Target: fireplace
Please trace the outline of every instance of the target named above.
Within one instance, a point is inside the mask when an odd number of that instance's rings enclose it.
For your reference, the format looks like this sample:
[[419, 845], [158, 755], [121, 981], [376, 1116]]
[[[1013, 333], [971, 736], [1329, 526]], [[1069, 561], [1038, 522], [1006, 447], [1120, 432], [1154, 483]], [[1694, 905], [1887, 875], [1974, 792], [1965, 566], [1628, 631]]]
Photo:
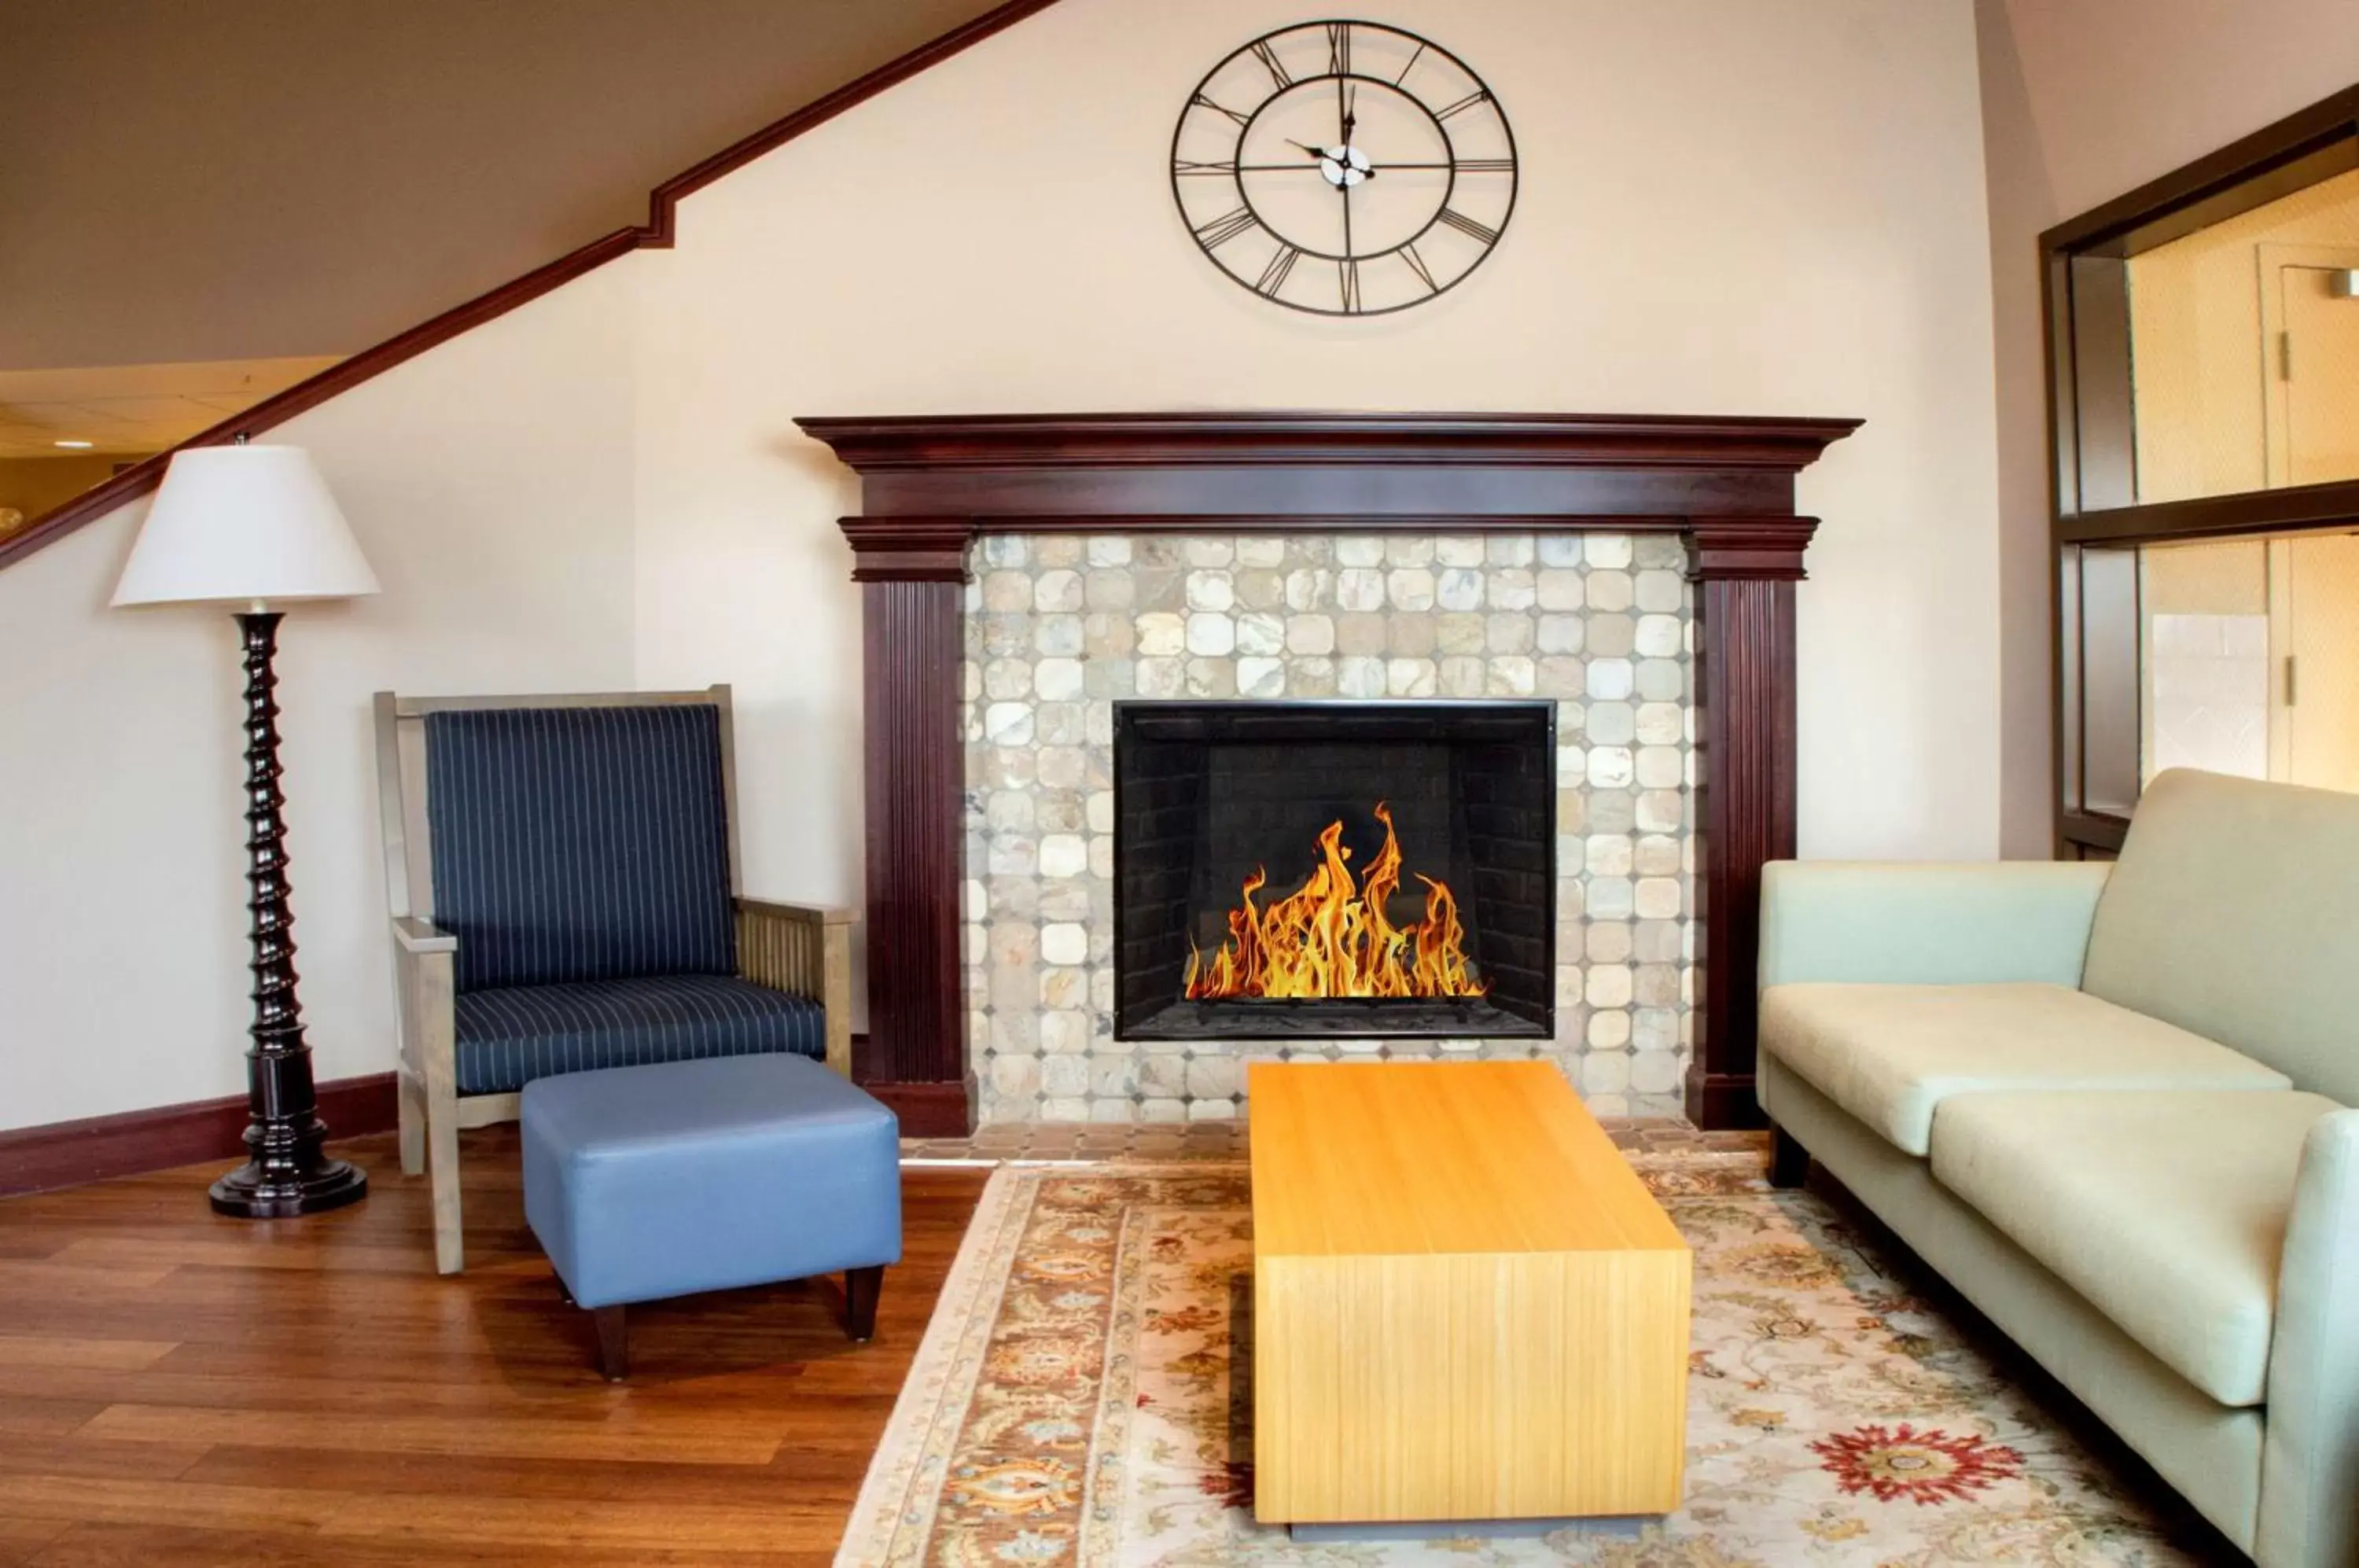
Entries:
[[1114, 703], [1115, 1037], [1141, 1040], [1352, 1037], [1551, 1038], [1554, 1003], [1554, 704], [1546, 701], [1412, 702], [1125, 702]]
[[[1793, 853], [1795, 592], [1816, 520], [1796, 513], [1795, 475], [1858, 421], [1785, 418], [1198, 412], [810, 419], [798, 421], [862, 476], [861, 514], [842, 520], [863, 595], [869, 1033], [855, 1050], [855, 1074], [919, 1135], [965, 1132], [978, 1108], [987, 1120], [1181, 1120], [1241, 1115], [1244, 1061], [1252, 1056], [1538, 1054], [1557, 1060], [1601, 1113], [1686, 1114], [1710, 1127], [1758, 1117], [1753, 1078], [1758, 895], [1763, 863]], [[1288, 703], [1331, 697], [1430, 702], [1530, 697], [1556, 702], [1554, 1039], [1340, 1034], [1300, 1040], [1119, 1039], [1113, 704], [1138, 700]], [[1403, 856], [1456, 887], [1458, 846], [1430, 848], [1395, 815]], [[1472, 882], [1458, 899], [1477, 975], [1497, 969]], [[1166, 944], [1159, 986], [1167, 1008], [1188, 960]]]

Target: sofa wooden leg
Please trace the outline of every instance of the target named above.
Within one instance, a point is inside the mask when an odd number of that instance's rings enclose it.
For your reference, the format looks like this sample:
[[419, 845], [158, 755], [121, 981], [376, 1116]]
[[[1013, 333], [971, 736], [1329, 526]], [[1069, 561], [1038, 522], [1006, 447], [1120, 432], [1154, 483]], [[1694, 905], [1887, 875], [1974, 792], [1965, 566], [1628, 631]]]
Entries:
[[598, 1367], [603, 1375], [611, 1381], [622, 1381], [628, 1374], [626, 1307], [616, 1304], [593, 1309], [598, 1351]]
[[1801, 1187], [1806, 1180], [1810, 1158], [1807, 1149], [1785, 1129], [1773, 1124], [1773, 1142], [1769, 1175], [1769, 1182], [1774, 1188], [1789, 1189]]
[[884, 1270], [882, 1265], [846, 1270], [845, 1274], [846, 1333], [854, 1343], [866, 1343], [873, 1338]]

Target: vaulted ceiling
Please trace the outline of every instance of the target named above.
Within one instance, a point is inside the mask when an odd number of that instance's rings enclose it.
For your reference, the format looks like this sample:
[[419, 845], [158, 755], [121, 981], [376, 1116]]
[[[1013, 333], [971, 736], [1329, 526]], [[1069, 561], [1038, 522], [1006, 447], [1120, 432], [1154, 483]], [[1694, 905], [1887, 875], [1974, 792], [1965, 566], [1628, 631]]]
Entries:
[[991, 8], [986, 0], [8, 0], [0, 9], [7, 103], [0, 116], [0, 371], [351, 354], [624, 224], [644, 221], [649, 188], [791, 110]]

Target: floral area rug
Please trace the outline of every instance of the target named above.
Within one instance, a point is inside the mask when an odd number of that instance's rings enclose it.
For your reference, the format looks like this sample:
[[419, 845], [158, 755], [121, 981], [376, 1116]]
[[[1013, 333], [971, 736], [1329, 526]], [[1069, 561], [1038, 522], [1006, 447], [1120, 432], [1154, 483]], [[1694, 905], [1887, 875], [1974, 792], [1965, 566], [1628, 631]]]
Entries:
[[1243, 1166], [1003, 1168], [988, 1187], [853, 1513], [837, 1568], [1219, 1568], [1255, 1563], [1321, 1568], [1574, 1563], [1610, 1568], [1777, 1568], [1780, 1565], [2173, 1564], [2187, 1563], [2102, 1467], [1969, 1348], [1816, 1197], [1767, 1191], [1750, 1154], [1631, 1158], [1697, 1252], [1685, 1507], [1634, 1535], [1570, 1529], [1542, 1537], [1304, 1543], [1253, 1519], [1249, 1345], [1232, 1331], [1250, 1312], [1252, 1253], [1248, 1179]]

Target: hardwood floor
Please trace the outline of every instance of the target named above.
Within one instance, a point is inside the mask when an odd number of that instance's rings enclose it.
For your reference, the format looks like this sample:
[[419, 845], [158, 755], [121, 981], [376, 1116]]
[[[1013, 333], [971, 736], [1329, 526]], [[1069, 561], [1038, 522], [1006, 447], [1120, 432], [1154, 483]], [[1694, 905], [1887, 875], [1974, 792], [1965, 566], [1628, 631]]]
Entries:
[[633, 1308], [630, 1382], [611, 1387], [594, 1373], [589, 1315], [566, 1305], [522, 1219], [513, 1127], [464, 1134], [470, 1269], [449, 1280], [434, 1274], [425, 1181], [402, 1177], [389, 1136], [338, 1144], [370, 1171], [371, 1196], [349, 1211], [267, 1225], [215, 1217], [204, 1202], [210, 1166], [0, 1202], [0, 1565], [563, 1563], [569, 1568], [827, 1563], [988, 1172], [922, 1169], [905, 1171], [905, 1262], [886, 1272], [875, 1342], [855, 1347], [842, 1336], [841, 1277]]

